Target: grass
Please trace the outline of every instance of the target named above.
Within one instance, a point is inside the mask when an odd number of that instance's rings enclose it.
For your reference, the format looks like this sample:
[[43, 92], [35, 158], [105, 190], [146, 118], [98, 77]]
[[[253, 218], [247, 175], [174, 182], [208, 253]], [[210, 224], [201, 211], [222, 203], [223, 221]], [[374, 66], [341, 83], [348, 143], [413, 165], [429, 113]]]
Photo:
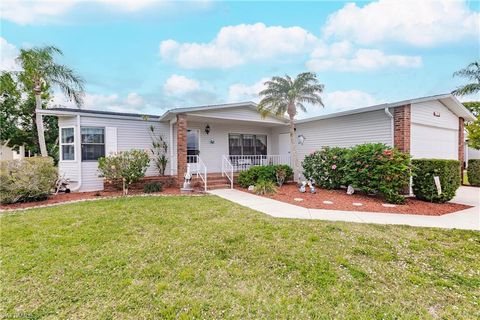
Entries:
[[300, 220], [275, 219], [212, 196], [191, 198], [177, 197], [137, 197], [81, 203], [8, 214], [1, 216], [1, 313], [3, 317], [48, 318], [98, 318], [102, 319], [125, 318], [135, 319], [150, 318], [271, 318], [415, 319], [422, 318], [471, 319], [480, 317], [480, 233], [471, 231], [447, 230]]

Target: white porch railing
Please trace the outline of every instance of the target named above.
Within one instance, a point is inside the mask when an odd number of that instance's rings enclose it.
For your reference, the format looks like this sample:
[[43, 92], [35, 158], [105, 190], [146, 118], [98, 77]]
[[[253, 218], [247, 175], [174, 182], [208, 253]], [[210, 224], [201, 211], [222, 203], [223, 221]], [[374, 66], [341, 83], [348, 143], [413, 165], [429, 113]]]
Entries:
[[233, 171], [237, 172], [246, 170], [253, 166], [268, 165], [277, 165], [282, 164], [291, 165], [291, 159], [290, 155], [231, 155], [225, 156], [224, 156], [231, 164], [233, 168]]
[[207, 191], [207, 168], [205, 164], [201, 158], [197, 155], [187, 155], [187, 165], [188, 167], [189, 165], [191, 174], [196, 174], [197, 177], [200, 177], [204, 184], [204, 190]]
[[233, 188], [233, 181], [234, 177], [233, 174], [234, 168], [232, 164], [228, 158], [226, 157], [228, 156], [223, 155], [222, 158], [222, 176], [226, 176], [230, 182], [230, 186], [232, 190]]

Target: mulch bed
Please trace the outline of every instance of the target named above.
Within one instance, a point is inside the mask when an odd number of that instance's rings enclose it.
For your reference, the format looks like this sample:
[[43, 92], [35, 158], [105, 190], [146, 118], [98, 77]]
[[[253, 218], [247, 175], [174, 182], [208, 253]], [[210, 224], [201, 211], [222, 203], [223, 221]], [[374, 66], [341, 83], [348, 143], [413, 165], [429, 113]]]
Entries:
[[[470, 208], [471, 206], [449, 202], [442, 204], [431, 203], [418, 200], [414, 198], [407, 198], [405, 204], [392, 207], [388, 207], [382, 206], [385, 202], [382, 198], [374, 196], [369, 196], [357, 192], [352, 195], [347, 195], [345, 190], [333, 190], [317, 189], [316, 194], [304, 193], [299, 192], [296, 184], [287, 184], [279, 188], [277, 194], [265, 195], [265, 197], [300, 206], [312, 209], [322, 209], [352, 211], [375, 212], [406, 214], [414, 214], [421, 215], [438, 216]], [[295, 201], [294, 198], [302, 198], [304, 201]], [[334, 204], [324, 204], [323, 201], [330, 201]], [[362, 203], [362, 206], [354, 206], [353, 203]], [[249, 192], [245, 189], [240, 190]]]
[[[117, 197], [122, 196], [122, 191], [99, 191], [97, 192], [80, 192], [64, 193], [60, 193], [56, 195], [52, 195], [49, 199], [41, 201], [29, 202], [10, 204], [6, 205], [0, 204], [0, 210], [6, 210], [19, 209], [30, 208], [40, 206], [45, 206], [57, 204], [82, 200], [100, 199], [104, 198], [113, 197]], [[166, 188], [161, 192], [147, 194], [150, 195], [180, 195], [181, 193], [179, 187], [174, 187], [170, 188]], [[129, 195], [148, 195], [140, 191], [134, 190], [129, 191]], [[191, 194], [199, 194], [199, 192], [195, 192]]]

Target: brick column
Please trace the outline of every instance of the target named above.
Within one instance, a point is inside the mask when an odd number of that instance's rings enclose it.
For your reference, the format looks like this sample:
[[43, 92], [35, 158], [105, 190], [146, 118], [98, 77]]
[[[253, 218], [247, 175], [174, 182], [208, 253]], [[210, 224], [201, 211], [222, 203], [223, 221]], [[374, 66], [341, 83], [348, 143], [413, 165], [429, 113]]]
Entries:
[[179, 185], [183, 184], [184, 175], [187, 169], [187, 116], [184, 114], [178, 114], [177, 117], [177, 180]]
[[465, 137], [464, 135], [465, 131], [464, 122], [464, 118], [460, 117], [459, 118], [459, 125], [458, 146], [458, 159], [460, 162], [461, 177], [461, 181], [462, 185], [464, 183], [464, 179], [463, 172], [465, 168], [465, 156], [464, 158], [465, 152]]
[[410, 146], [411, 124], [411, 109], [410, 105], [403, 105], [405, 106], [395, 107], [394, 110], [394, 147], [401, 151], [406, 153], [410, 153]]

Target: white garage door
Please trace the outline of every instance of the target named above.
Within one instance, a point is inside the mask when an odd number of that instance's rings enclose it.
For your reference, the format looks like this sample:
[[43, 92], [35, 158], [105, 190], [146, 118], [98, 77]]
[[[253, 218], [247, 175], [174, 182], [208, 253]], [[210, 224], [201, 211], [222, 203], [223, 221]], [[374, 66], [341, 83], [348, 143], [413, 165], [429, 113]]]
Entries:
[[458, 130], [427, 126], [419, 124], [412, 123], [411, 128], [411, 154], [413, 158], [427, 158], [450, 159], [458, 160]]

